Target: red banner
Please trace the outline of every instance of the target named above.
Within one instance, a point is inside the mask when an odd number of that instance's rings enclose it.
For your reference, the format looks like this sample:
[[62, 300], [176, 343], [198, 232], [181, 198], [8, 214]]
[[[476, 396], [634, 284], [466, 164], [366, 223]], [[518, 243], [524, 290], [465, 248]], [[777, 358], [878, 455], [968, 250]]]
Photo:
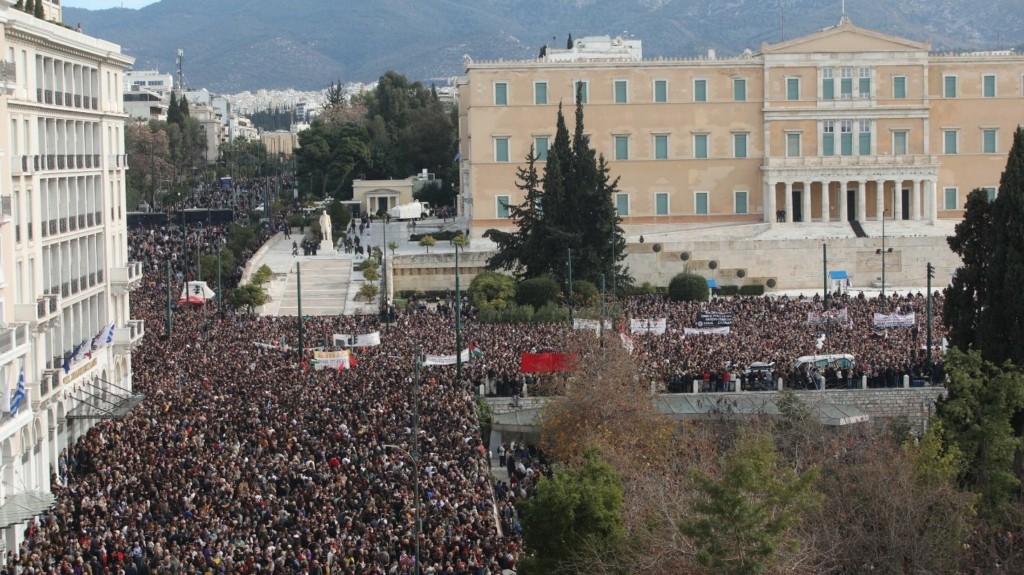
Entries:
[[528, 373], [549, 373], [556, 372], [571, 371], [575, 368], [577, 357], [575, 354], [552, 353], [541, 353], [537, 354], [527, 353], [523, 353], [521, 357], [521, 372]]

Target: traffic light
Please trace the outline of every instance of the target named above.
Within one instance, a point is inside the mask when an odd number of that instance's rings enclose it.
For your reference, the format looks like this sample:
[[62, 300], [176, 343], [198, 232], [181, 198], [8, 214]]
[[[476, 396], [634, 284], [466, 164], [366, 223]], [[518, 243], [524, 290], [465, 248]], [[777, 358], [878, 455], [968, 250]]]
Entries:
[[934, 279], [935, 277], [935, 269], [933, 265], [929, 262], [928, 264], [927, 262], [927, 275], [928, 279]]

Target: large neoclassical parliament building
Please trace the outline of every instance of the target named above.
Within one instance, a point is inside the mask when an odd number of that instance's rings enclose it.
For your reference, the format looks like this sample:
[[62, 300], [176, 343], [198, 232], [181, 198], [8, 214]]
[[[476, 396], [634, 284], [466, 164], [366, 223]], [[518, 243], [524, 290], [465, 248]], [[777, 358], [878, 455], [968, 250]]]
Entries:
[[828, 222], [846, 226], [846, 221], [915, 220], [933, 223], [961, 218], [966, 195], [977, 187], [995, 195], [1016, 126], [1024, 121], [1024, 55], [1006, 51], [947, 54], [930, 52], [930, 45], [859, 28], [844, 16], [837, 26], [725, 59], [712, 53], [697, 59], [643, 59], [640, 41], [605, 37], [581, 38], [568, 50], [550, 50], [535, 60], [485, 62], [466, 60], [466, 74], [459, 87], [462, 187], [462, 208], [476, 237], [488, 228], [511, 226], [506, 205], [522, 201], [514, 176], [533, 145], [542, 161], [554, 137], [557, 107], [562, 102], [571, 128], [575, 92], [579, 88], [585, 107], [585, 126], [592, 146], [609, 160], [612, 174], [621, 178], [615, 204], [626, 228], [635, 231], [765, 222], [773, 227]]

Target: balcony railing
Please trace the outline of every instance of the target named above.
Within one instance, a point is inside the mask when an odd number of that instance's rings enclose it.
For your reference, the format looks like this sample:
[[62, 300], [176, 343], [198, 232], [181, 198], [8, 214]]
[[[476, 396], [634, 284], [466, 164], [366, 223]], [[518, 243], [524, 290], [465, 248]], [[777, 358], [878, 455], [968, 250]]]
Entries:
[[[134, 289], [140, 285], [142, 277], [142, 262], [134, 261], [136, 262], [128, 262], [127, 267], [118, 267], [110, 268], [110, 282], [112, 290], [116, 293], [123, 293]], [[98, 272], [98, 281], [102, 282], [102, 270]]]
[[766, 167], [771, 168], [821, 168], [844, 167], [888, 167], [937, 165], [937, 158], [933, 155], [894, 155], [854, 156], [813, 156], [791, 157], [777, 157], [767, 158]]
[[22, 323], [0, 328], [0, 357], [3, 357], [15, 351], [20, 347], [30, 345], [29, 330], [29, 325]]
[[119, 347], [124, 351], [135, 347], [140, 344], [145, 334], [145, 324], [144, 320], [138, 319], [131, 319], [126, 321], [124, 327], [120, 328], [115, 328], [114, 333], [113, 343], [115, 347]]
[[38, 298], [35, 303], [19, 304], [14, 304], [14, 314], [16, 322], [28, 324], [31, 329], [40, 329], [45, 328], [50, 321], [58, 318], [59, 308], [56, 296], [49, 295], [45, 295]]

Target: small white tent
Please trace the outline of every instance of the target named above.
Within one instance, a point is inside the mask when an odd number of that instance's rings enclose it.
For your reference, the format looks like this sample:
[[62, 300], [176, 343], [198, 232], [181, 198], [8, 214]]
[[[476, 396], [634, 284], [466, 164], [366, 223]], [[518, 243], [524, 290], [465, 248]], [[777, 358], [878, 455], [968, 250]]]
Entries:
[[183, 287], [178, 303], [181, 304], [190, 303], [200, 305], [204, 304], [209, 300], [217, 297], [217, 294], [203, 281], [189, 281]]

